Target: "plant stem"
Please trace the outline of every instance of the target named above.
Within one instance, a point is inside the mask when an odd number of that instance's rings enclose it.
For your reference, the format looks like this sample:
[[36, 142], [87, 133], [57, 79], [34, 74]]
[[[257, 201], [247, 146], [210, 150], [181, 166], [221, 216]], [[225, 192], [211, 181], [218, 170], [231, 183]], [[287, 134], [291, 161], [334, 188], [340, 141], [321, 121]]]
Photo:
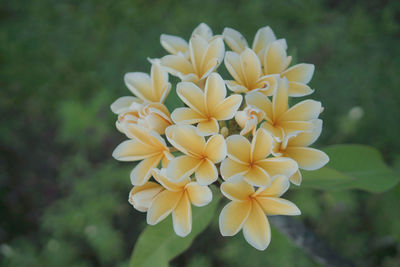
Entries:
[[354, 263], [346, 259], [342, 256], [338, 254], [328, 246], [325, 242], [321, 240], [316, 236], [314, 232], [307, 228], [302, 222], [290, 217], [286, 216], [270, 216], [269, 219], [273, 225], [289, 239], [292, 240], [295, 245], [300, 248], [310, 256], [314, 260], [318, 263], [324, 266], [333, 267], [352, 267], [356, 265]]

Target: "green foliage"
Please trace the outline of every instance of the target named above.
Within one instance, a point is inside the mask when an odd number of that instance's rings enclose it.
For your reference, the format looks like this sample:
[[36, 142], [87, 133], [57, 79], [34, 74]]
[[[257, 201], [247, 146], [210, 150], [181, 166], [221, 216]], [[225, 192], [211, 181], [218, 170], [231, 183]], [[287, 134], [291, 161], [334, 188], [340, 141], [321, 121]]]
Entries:
[[138, 239], [131, 257], [130, 266], [135, 267], [145, 266], [164, 267], [169, 266], [169, 261], [186, 250], [198, 234], [205, 230], [210, 223], [212, 219], [215, 219], [215, 212], [221, 196], [214, 189], [213, 201], [205, 207], [192, 207], [193, 211], [192, 218], [193, 221], [192, 230], [190, 234], [184, 238], [177, 236], [173, 230], [171, 218], [166, 219], [155, 226], [147, 226]]
[[333, 145], [323, 150], [330, 156], [330, 162], [324, 167], [315, 171], [302, 171], [304, 181], [302, 187], [310, 187], [320, 189], [336, 190], [353, 189], [360, 189], [372, 192], [383, 192], [395, 186], [400, 181], [400, 175], [396, 173], [385, 164], [379, 151], [369, 146], [357, 145]]

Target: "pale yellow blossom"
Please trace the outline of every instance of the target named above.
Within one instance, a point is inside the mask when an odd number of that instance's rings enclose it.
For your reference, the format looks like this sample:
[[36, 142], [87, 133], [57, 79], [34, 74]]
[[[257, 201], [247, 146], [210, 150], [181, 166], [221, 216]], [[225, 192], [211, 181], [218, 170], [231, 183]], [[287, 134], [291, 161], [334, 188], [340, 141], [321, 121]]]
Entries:
[[244, 181], [241, 176], [234, 176], [221, 185], [221, 191], [227, 198], [231, 200], [223, 209], [220, 215], [219, 220], [220, 231], [223, 236], [231, 236], [235, 235], [241, 230], [243, 230], [243, 234], [247, 242], [258, 250], [265, 250], [269, 245], [271, 238], [271, 232], [269, 223], [266, 215], [300, 215], [301, 213], [297, 206], [291, 202], [280, 197], [289, 189], [289, 183], [287, 177], [283, 176], [278, 176], [274, 179], [269, 187], [259, 189], [255, 192], [254, 187]]
[[311, 94], [313, 91], [307, 84], [309, 83], [313, 75], [315, 68], [313, 64], [309, 64], [303, 63], [295, 65], [289, 68], [288, 67], [290, 64], [292, 57], [287, 55], [286, 51], [286, 47], [283, 43], [278, 41], [273, 41], [268, 47], [265, 51], [262, 62], [263, 70], [264, 75], [269, 75], [278, 74], [282, 77], [288, 78], [289, 84], [289, 95], [295, 97], [303, 96]]
[[[272, 30], [268, 25], [259, 29], [256, 34], [254, 38], [252, 46], [252, 50], [259, 56], [260, 60], [262, 60], [265, 51], [268, 46], [273, 42], [277, 40], [276, 36]], [[226, 43], [233, 51], [239, 54], [243, 52], [249, 46], [246, 40], [241, 33], [236, 30], [226, 27], [223, 32], [223, 36]], [[280, 39], [279, 41], [286, 45], [285, 39]]]
[[234, 92], [239, 93], [245, 93], [251, 91], [259, 91], [267, 95], [272, 95], [272, 93], [276, 87], [277, 79], [280, 75], [264, 75], [262, 71], [261, 64], [259, 59], [254, 51], [248, 48], [245, 48], [244, 51], [239, 54], [231, 51], [226, 52], [224, 63], [228, 71], [235, 80], [227, 80], [226, 82], [229, 89]]
[[179, 181], [195, 173], [195, 176], [198, 183], [202, 185], [207, 185], [212, 183], [218, 179], [218, 171], [215, 164], [221, 162], [226, 156], [226, 145], [224, 137], [220, 134], [212, 135], [206, 142], [204, 137], [198, 134], [195, 127], [190, 125], [171, 125], [166, 130], [166, 136], [171, 144], [185, 155], [176, 157], [169, 162], [167, 169], [167, 175], [169, 179]]
[[[322, 167], [328, 163], [329, 159], [328, 155], [324, 152], [313, 148], [308, 147], [316, 141], [320, 135], [322, 130], [322, 120], [317, 119], [312, 122], [314, 126], [312, 131], [306, 132], [302, 132], [295, 136], [286, 139], [282, 142], [277, 142], [274, 144], [273, 153], [276, 156], [281, 157], [288, 157], [296, 161], [300, 169], [308, 170], [309, 171], [318, 169]], [[300, 185], [302, 177], [299, 169], [295, 174], [290, 177], [290, 181], [297, 185]]]
[[250, 93], [246, 95], [246, 103], [257, 107], [265, 112], [265, 121], [261, 126], [271, 133], [276, 138], [280, 141], [304, 131], [311, 131], [313, 128], [312, 120], [317, 119], [322, 109], [320, 102], [312, 100], [304, 100], [289, 108], [288, 101], [289, 96], [288, 91], [288, 82], [286, 78], [279, 79], [278, 85], [273, 96], [272, 101], [266, 96], [258, 92]]
[[[284, 39], [277, 40], [272, 30], [268, 27], [263, 27], [258, 30], [253, 42], [252, 49], [258, 57], [260, 61], [263, 74], [261, 75], [279, 75], [288, 79], [289, 83], [289, 96], [304, 96], [312, 93], [314, 91], [307, 85], [312, 78], [314, 71], [314, 64], [309, 64], [301, 63], [288, 68], [293, 57], [287, 55], [287, 45]], [[249, 48], [248, 43], [241, 33], [231, 28], [225, 28], [223, 33], [224, 39], [228, 46], [235, 52], [239, 54]], [[234, 77], [238, 83], [239, 81]]]
[[[211, 202], [212, 198], [212, 191], [206, 186], [200, 185], [196, 182], [191, 181], [190, 178], [185, 178], [179, 181], [174, 182], [168, 179], [167, 180], [165, 168], [161, 170], [155, 169], [153, 171], [153, 178], [163, 186], [156, 186], [152, 184], [149, 189], [139, 191], [139, 193], [133, 194], [132, 200], [138, 206], [140, 205], [147, 208], [147, 224], [154, 225], [165, 219], [168, 215], [172, 213], [173, 226], [175, 233], [179, 236], [184, 237], [190, 233], [192, 228], [192, 215], [191, 204], [199, 207], [204, 206]], [[161, 191], [157, 191], [161, 187]], [[136, 195], [141, 194], [140, 197]], [[152, 201], [146, 201], [150, 199]]]
[[128, 123], [133, 123], [143, 127], [149, 130], [149, 131], [153, 130], [160, 134], [164, 134], [165, 128], [172, 124], [172, 123], [168, 109], [162, 104], [153, 102], [151, 103], [141, 103], [133, 102], [123, 113], [119, 114], [116, 124], [117, 129], [123, 132], [123, 124]]
[[295, 161], [289, 158], [282, 157], [278, 158], [267, 158], [271, 154], [273, 142], [271, 135], [264, 129], [260, 128], [256, 132], [250, 144], [248, 139], [240, 135], [231, 135], [226, 139], [227, 149], [227, 157], [221, 164], [220, 168], [222, 177], [226, 180], [235, 175], [241, 174], [248, 183], [254, 186], [268, 186], [276, 175], [284, 175], [288, 177], [292, 176], [297, 170], [297, 165]]
[[157, 167], [161, 161], [165, 166], [173, 156], [169, 152], [169, 150], [165, 142], [157, 132], [148, 130], [135, 124], [124, 124], [124, 132], [130, 139], [123, 142], [114, 149], [113, 153], [113, 157], [118, 160], [123, 161], [140, 161], [132, 171], [130, 175], [131, 181], [133, 185], [142, 185], [150, 179], [151, 175], [151, 170]]
[[207, 135], [214, 134], [219, 132], [219, 126], [218, 121], [228, 120], [233, 118], [241, 103], [242, 99], [242, 95], [232, 95], [226, 98], [226, 91], [225, 84], [219, 74], [213, 72], [207, 79], [204, 91], [192, 83], [186, 82], [179, 83], [177, 87], [177, 93], [180, 98], [188, 107], [178, 108], [174, 110], [171, 116], [174, 122], [178, 124], [197, 124], [197, 132], [201, 135]]
[[[160, 42], [164, 49], [167, 51], [171, 54], [175, 55], [179, 53], [183, 54], [186, 57], [190, 56], [189, 55], [189, 45], [182, 37], [166, 34], [162, 34], [160, 37]], [[204, 40], [210, 41], [213, 37], [213, 33], [211, 29], [207, 24], [203, 23], [201, 23], [196, 27], [192, 33], [192, 36], [197, 35], [201, 36]]]
[[244, 110], [240, 111], [238, 111], [235, 115], [235, 119], [238, 124], [242, 129], [240, 133], [240, 135], [245, 135], [250, 132], [254, 135], [257, 125], [264, 119], [265, 115], [263, 111], [256, 107], [251, 106], [247, 106]]
[[[143, 101], [150, 102], [156, 102], [163, 103], [165, 100], [170, 90], [171, 85], [168, 81], [168, 74], [161, 66], [159, 60], [153, 60], [151, 70], [151, 75], [141, 72], [134, 72], [126, 73], [124, 77], [125, 84], [132, 93]], [[125, 101], [121, 101], [121, 103], [126, 103]]]
[[205, 79], [213, 72], [216, 70], [223, 60], [225, 48], [222, 37], [216, 37], [210, 40], [206, 39], [200, 35], [195, 34], [190, 38], [189, 45], [188, 56], [186, 56], [182, 53], [178, 53], [174, 55], [167, 55], [161, 58], [161, 63], [169, 73], [180, 78], [182, 81], [195, 82], [200, 84]]

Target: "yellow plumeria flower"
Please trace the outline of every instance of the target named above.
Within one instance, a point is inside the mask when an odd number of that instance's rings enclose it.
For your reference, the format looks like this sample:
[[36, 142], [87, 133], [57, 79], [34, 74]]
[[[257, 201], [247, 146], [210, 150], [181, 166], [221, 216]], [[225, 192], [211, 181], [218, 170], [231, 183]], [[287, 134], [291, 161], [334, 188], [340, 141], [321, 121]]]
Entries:
[[285, 78], [279, 80], [278, 85], [273, 96], [272, 103], [268, 97], [258, 92], [250, 93], [246, 95], [246, 103], [254, 106], [264, 111], [266, 115], [265, 118], [266, 122], [263, 123], [261, 127], [265, 128], [268, 131], [276, 138], [281, 141], [292, 136], [294, 136], [303, 131], [311, 131], [313, 128], [312, 120], [317, 119], [322, 110], [320, 102], [312, 100], [305, 100], [289, 108], [288, 103], [288, 80]]
[[[167, 178], [165, 169], [160, 170], [154, 169], [153, 174], [154, 178], [162, 185], [163, 189], [153, 197], [153, 200], [151, 201], [147, 211], [147, 223], [151, 225], [155, 225], [172, 213], [173, 225], [174, 230], [177, 235], [183, 237], [187, 236], [191, 232], [192, 226], [192, 215], [191, 204], [199, 207], [204, 206], [211, 202], [212, 198], [212, 191], [206, 186], [201, 186], [196, 182], [192, 182], [189, 177], [177, 182], [173, 182]], [[153, 195], [156, 190], [146, 194], [145, 199]], [[143, 205], [143, 201], [138, 203]]]
[[171, 85], [168, 81], [168, 74], [161, 66], [158, 60], [152, 61], [151, 73], [150, 77], [147, 73], [140, 72], [136, 72], [126, 73], [124, 77], [125, 84], [131, 92], [139, 98], [144, 101], [151, 102], [156, 102], [163, 103], [165, 100], [170, 90]]
[[197, 134], [196, 127], [189, 125], [171, 125], [166, 130], [166, 136], [171, 144], [185, 155], [174, 158], [169, 163], [167, 169], [167, 175], [169, 179], [179, 181], [195, 173], [196, 181], [202, 185], [209, 185], [218, 179], [218, 171], [215, 164], [221, 162], [226, 156], [226, 145], [224, 137], [220, 134], [212, 135], [206, 142], [204, 137]]
[[259, 91], [267, 95], [272, 95], [272, 93], [276, 87], [276, 78], [279, 78], [279, 75], [264, 75], [262, 71], [261, 64], [259, 59], [254, 51], [246, 47], [245, 50], [239, 54], [231, 51], [226, 52], [225, 58], [224, 62], [227, 69], [231, 75], [235, 80], [227, 80], [226, 82], [229, 89], [234, 92], [239, 93], [245, 93], [251, 91]]
[[222, 236], [231, 236], [235, 235], [241, 230], [243, 230], [243, 234], [246, 241], [258, 250], [265, 250], [269, 245], [271, 238], [271, 232], [269, 223], [266, 215], [300, 215], [301, 213], [297, 206], [290, 201], [280, 198], [289, 188], [289, 183], [287, 177], [283, 176], [278, 176], [274, 179], [269, 187], [259, 188], [256, 192], [253, 187], [244, 181], [241, 176], [234, 176], [221, 185], [221, 193], [232, 201], [224, 207], [219, 218], [219, 225]]
[[244, 109], [244, 110], [236, 112], [235, 117], [235, 119], [238, 124], [242, 129], [240, 133], [240, 135], [245, 135], [250, 132], [254, 135], [257, 125], [264, 119], [265, 115], [265, 113], [261, 110], [256, 107], [248, 106]]
[[[166, 34], [162, 34], [160, 37], [160, 42], [164, 49], [170, 53], [171, 54], [175, 55], [179, 53], [181, 53], [186, 57], [190, 56], [189, 55], [189, 46], [187, 42], [182, 38], [178, 36], [170, 35]], [[192, 33], [192, 36], [197, 35], [201, 36], [204, 40], [210, 41], [213, 37], [213, 33], [211, 29], [207, 24], [203, 23], [201, 23], [196, 27]]]
[[123, 112], [119, 114], [116, 126], [119, 131], [123, 132], [123, 124], [130, 123], [137, 124], [149, 130], [149, 131], [153, 130], [160, 134], [164, 134], [165, 128], [171, 125], [172, 123], [168, 109], [164, 105], [160, 103], [140, 103], [134, 102]]
[[221, 164], [220, 168], [222, 177], [226, 180], [235, 175], [241, 174], [248, 183], [254, 186], [268, 186], [276, 175], [284, 175], [288, 177], [292, 176], [298, 169], [296, 162], [289, 158], [279, 157], [281, 158], [266, 158], [271, 154], [273, 142], [271, 135], [264, 129], [260, 128], [256, 132], [251, 143], [244, 137], [240, 135], [231, 135], [226, 139], [227, 149], [227, 157]]
[[[286, 77], [289, 81], [289, 96], [304, 96], [312, 93], [314, 91], [307, 85], [311, 79], [315, 68], [313, 64], [298, 64], [289, 68], [288, 67], [293, 57], [287, 55], [287, 45], [284, 39], [277, 40], [272, 30], [268, 27], [263, 27], [258, 30], [253, 42], [252, 49], [258, 57], [262, 65], [263, 75], [267, 75], [278, 74], [282, 77]], [[243, 52], [248, 46], [246, 39], [236, 30], [229, 28], [225, 28], [223, 33], [224, 39], [228, 46], [235, 52], [239, 54]]]
[[179, 83], [177, 87], [177, 93], [180, 98], [188, 107], [179, 108], [175, 109], [171, 116], [174, 122], [178, 124], [193, 124], [198, 123], [197, 127], [197, 131], [199, 134], [204, 136], [214, 134], [219, 132], [219, 126], [218, 121], [232, 119], [239, 107], [242, 101], [242, 95], [232, 95], [226, 98], [226, 90], [224, 81], [219, 74], [213, 73], [207, 78], [204, 91], [192, 83], [184, 82]]
[[183, 81], [200, 83], [205, 79], [213, 72], [216, 70], [223, 60], [225, 50], [223, 41], [221, 37], [216, 37], [209, 41], [200, 35], [195, 34], [190, 38], [189, 45], [189, 54], [187, 58], [183, 53], [178, 53], [174, 55], [168, 55], [161, 58], [161, 63], [169, 73], [180, 78]]
[[312, 78], [315, 68], [313, 64], [307, 64], [303, 63], [295, 65], [289, 68], [288, 67], [290, 64], [292, 57], [287, 55], [286, 50], [287, 49], [286, 45], [279, 41], [273, 41], [268, 47], [265, 51], [262, 62], [264, 75], [278, 74], [282, 77], [288, 78], [289, 84], [289, 95], [294, 97], [298, 97], [308, 95], [314, 91], [307, 85]]
[[[300, 169], [309, 170], [316, 170], [322, 167], [329, 162], [329, 157], [325, 152], [312, 148], [308, 147], [316, 141], [320, 135], [322, 130], [322, 120], [318, 119], [312, 122], [314, 126], [312, 131], [306, 132], [301, 132], [296, 136], [285, 139], [284, 142], [276, 143], [274, 144], [273, 153], [275, 156], [279, 156], [288, 157], [296, 161]], [[299, 169], [294, 175], [290, 177], [290, 181], [297, 185], [300, 185], [302, 177]]]
[[[254, 38], [252, 46], [252, 49], [259, 57], [262, 61], [265, 50], [268, 46], [268, 45], [277, 40], [275, 35], [272, 30], [268, 25], [259, 29], [256, 34]], [[233, 51], [239, 54], [243, 52], [249, 46], [246, 40], [241, 33], [231, 28], [226, 27], [223, 32], [223, 36], [226, 43]], [[285, 45], [286, 43], [282, 38], [280, 41]]]
[[159, 165], [160, 162], [163, 162], [163, 166], [167, 164], [169, 160], [173, 158], [165, 142], [157, 132], [153, 131], [149, 131], [146, 129], [137, 125], [128, 123], [129, 124], [124, 124], [124, 133], [132, 140], [126, 140], [116, 147], [112, 154], [115, 159], [122, 161], [141, 161], [132, 171], [130, 175], [131, 181], [133, 185], [142, 185], [148, 181], [151, 176], [151, 170]]

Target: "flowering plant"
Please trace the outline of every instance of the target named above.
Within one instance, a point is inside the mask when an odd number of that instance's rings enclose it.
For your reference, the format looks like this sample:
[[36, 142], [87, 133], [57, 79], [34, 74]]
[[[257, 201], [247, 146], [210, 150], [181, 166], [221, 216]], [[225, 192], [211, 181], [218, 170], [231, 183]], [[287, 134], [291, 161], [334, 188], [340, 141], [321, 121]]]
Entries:
[[[129, 201], [135, 209], [147, 213], [147, 223], [153, 226], [172, 214], [173, 227], [176, 234], [184, 238], [192, 230], [192, 212], [191, 205], [204, 206], [210, 203], [213, 197], [210, 185], [215, 184], [230, 202], [223, 208], [219, 216], [219, 226], [222, 236], [232, 236], [242, 230], [247, 243], [262, 251], [268, 247], [271, 237], [268, 215], [301, 215], [297, 205], [281, 197], [292, 183], [298, 187], [302, 180], [301, 170], [317, 170], [330, 160], [324, 152], [310, 147], [318, 138], [322, 129], [322, 121], [318, 118], [323, 109], [320, 102], [313, 100], [305, 100], [289, 107], [289, 98], [309, 95], [314, 91], [307, 85], [313, 76], [314, 65], [301, 63], [290, 67], [291, 57], [287, 55], [287, 45], [285, 39], [277, 39], [269, 26], [259, 29], [250, 48], [244, 37], [235, 30], [226, 27], [222, 35], [215, 35], [207, 25], [202, 23], [193, 31], [189, 42], [177, 36], [161, 34], [161, 44], [169, 54], [159, 59], [151, 59], [151, 75], [139, 72], [127, 73], [124, 78], [126, 85], [135, 96], [127, 96], [117, 99], [111, 106], [112, 111], [118, 115], [116, 126], [128, 139], [117, 146], [112, 156], [121, 161], [138, 161], [130, 175], [133, 187], [129, 195]], [[175, 90], [184, 106], [169, 111], [164, 103], [171, 90]], [[218, 68], [223, 62], [232, 79], [224, 80], [218, 72]], [[169, 74], [177, 77], [182, 81], [173, 87], [169, 81]], [[225, 52], [224, 42], [232, 51]]]

